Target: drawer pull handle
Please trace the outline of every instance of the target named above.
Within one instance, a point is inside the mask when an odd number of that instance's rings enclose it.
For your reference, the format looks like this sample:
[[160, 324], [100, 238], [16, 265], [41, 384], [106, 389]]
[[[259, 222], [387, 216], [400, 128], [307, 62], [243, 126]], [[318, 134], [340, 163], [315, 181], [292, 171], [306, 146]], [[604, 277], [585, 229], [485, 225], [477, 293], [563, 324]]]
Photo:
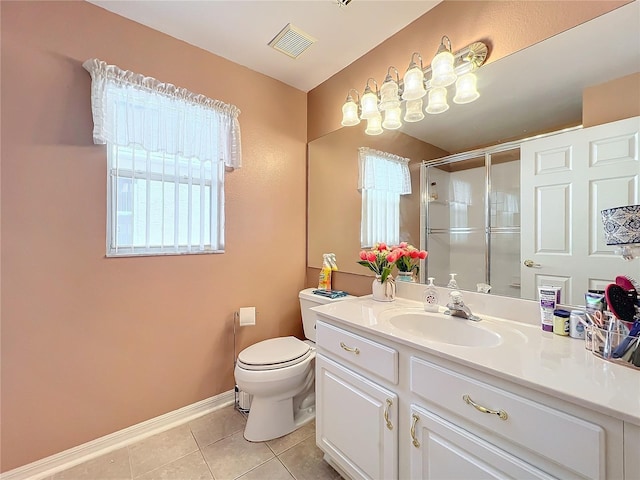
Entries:
[[384, 419], [386, 423], [386, 427], [390, 430], [394, 429], [393, 428], [393, 425], [389, 419], [389, 409], [393, 404], [392, 400], [390, 399], [386, 399], [386, 406], [384, 410]]
[[340, 346], [345, 350], [353, 353], [357, 355], [361, 352], [360, 351], [357, 347], [348, 347], [344, 342], [340, 342]]
[[420, 448], [420, 444], [416, 437], [416, 425], [419, 420], [419, 416], [415, 414], [412, 414], [412, 419], [413, 419], [411, 428], [410, 432], [412, 439], [413, 446], [416, 448]]
[[476, 403], [471, 399], [469, 395], [463, 395], [463, 399], [467, 404], [471, 405], [480, 412], [497, 415], [501, 420], [508, 420], [508, 414], [503, 410], [497, 410], [499, 411], [488, 409]]

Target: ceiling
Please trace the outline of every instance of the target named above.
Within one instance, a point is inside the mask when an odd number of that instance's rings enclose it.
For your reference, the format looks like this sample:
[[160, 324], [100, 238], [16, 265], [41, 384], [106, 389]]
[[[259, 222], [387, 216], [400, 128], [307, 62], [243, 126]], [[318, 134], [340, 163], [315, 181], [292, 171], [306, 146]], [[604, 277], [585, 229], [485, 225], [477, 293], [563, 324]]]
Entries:
[[[345, 7], [336, 0], [298, 0], [294, 1], [246, 0], [223, 1], [159, 0], [87, 0], [95, 5], [218, 55], [283, 82], [305, 92], [314, 88], [428, 11], [442, 1], [390, 0], [353, 0]], [[295, 60], [267, 45], [289, 22], [318, 40]]]

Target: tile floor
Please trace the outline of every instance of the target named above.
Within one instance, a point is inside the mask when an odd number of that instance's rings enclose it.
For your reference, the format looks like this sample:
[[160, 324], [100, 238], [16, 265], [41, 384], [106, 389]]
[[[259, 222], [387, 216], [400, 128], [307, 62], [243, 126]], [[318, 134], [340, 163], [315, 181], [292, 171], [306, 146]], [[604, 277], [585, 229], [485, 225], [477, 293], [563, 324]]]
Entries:
[[330, 480], [342, 478], [322, 459], [323, 455], [315, 443], [315, 422], [311, 423], [286, 436], [266, 442], [254, 443], [247, 441], [242, 437], [246, 419], [231, 406], [229, 406], [182, 425], [56, 474], [43, 480], [223, 480], [227, 479], [254, 480]]

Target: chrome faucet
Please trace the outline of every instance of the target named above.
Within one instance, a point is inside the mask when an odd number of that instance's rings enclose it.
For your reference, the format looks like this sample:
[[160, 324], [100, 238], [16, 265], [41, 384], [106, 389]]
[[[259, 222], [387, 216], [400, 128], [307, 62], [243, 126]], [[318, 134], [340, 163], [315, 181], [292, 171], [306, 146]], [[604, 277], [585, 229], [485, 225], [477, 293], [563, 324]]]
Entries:
[[474, 321], [479, 321], [482, 319], [474, 315], [471, 311], [468, 306], [465, 305], [463, 301], [461, 292], [455, 290], [449, 293], [450, 301], [446, 306], [447, 309], [444, 313], [448, 315], [455, 316]]

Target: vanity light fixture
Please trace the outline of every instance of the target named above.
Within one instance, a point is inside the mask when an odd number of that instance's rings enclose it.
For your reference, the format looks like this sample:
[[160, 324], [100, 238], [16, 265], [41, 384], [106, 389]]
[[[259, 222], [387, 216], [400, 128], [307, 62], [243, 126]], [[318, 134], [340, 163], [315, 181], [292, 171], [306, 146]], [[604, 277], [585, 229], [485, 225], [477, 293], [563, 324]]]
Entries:
[[[475, 42], [455, 52], [451, 52], [451, 42], [447, 36], [443, 36], [439, 47], [431, 63], [425, 67], [420, 53], [414, 52], [411, 57], [409, 65], [401, 81], [398, 70], [394, 66], [389, 66], [384, 82], [379, 90], [376, 80], [371, 77], [367, 80], [363, 94], [360, 98], [358, 90], [350, 89], [342, 108], [343, 116], [341, 124], [345, 126], [357, 125], [361, 119], [367, 120], [366, 134], [379, 135], [385, 130], [393, 130], [402, 127], [402, 119], [406, 122], [417, 122], [424, 118], [424, 112], [431, 114], [445, 113], [449, 109], [447, 87], [455, 83], [455, 94], [452, 101], [457, 104], [464, 104], [472, 102], [480, 96], [477, 87], [477, 78], [474, 72], [484, 64], [488, 54], [488, 46], [481, 42]], [[426, 107], [423, 111], [423, 98], [426, 94], [428, 99]], [[352, 91], [356, 94], [359, 102], [353, 101]], [[375, 92], [370, 85], [371, 80], [375, 86]], [[402, 103], [406, 112], [402, 115]]]

